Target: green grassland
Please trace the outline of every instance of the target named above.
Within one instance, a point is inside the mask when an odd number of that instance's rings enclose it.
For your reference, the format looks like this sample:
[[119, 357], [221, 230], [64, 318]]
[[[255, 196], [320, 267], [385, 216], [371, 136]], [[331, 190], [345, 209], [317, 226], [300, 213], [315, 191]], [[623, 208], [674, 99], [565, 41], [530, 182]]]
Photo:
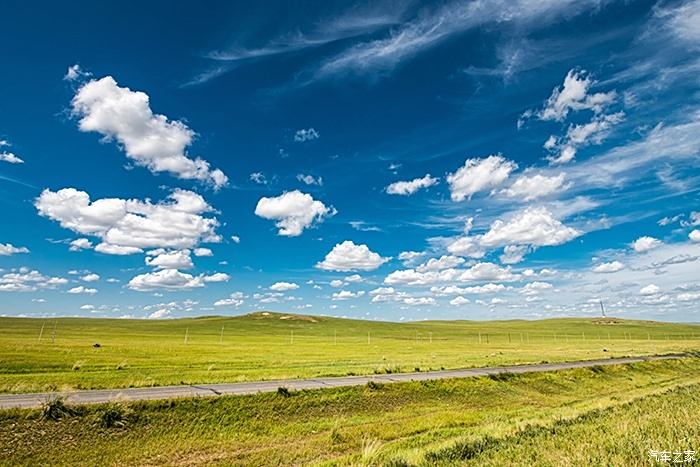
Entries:
[[0, 412], [0, 465], [385, 465], [390, 466], [457, 465], [648, 465], [648, 450], [698, 450], [700, 441], [700, 358], [687, 358], [679, 360], [650, 362], [543, 373], [418, 382], [257, 395], [74, 407], [68, 411], [13, 410]]
[[22, 392], [246, 381], [270, 379], [420, 371], [526, 363], [552, 362], [700, 350], [700, 325], [609, 319], [555, 319], [535, 321], [438, 321], [403, 324], [259, 312], [239, 317], [212, 317], [158, 321], [72, 318], [46, 319], [0, 318], [0, 392]]

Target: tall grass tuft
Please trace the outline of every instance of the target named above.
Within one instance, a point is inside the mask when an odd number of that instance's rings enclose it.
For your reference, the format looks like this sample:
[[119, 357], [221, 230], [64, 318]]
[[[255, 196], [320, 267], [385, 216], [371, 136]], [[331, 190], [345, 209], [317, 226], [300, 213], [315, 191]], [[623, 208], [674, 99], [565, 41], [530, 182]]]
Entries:
[[56, 421], [66, 416], [72, 415], [75, 413], [73, 409], [67, 406], [60, 397], [52, 397], [45, 402], [42, 406], [41, 417], [44, 420], [49, 420]]

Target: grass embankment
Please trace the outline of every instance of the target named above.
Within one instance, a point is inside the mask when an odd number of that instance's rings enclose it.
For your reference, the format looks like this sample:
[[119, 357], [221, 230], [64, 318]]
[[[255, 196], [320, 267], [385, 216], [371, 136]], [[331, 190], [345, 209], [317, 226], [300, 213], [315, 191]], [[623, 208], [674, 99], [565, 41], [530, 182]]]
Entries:
[[24, 392], [188, 384], [398, 372], [405, 372], [514, 364], [593, 359], [621, 356], [700, 350], [700, 326], [610, 319], [556, 319], [536, 321], [442, 321], [401, 324], [266, 313], [257, 313], [240, 317], [217, 317], [157, 321], [68, 318], [52, 320], [9, 318], [0, 318], [0, 392]]
[[209, 464], [232, 465], [297, 465], [320, 464], [343, 465], [453, 465], [463, 463], [502, 465], [640, 465], [648, 463], [647, 449], [696, 449], [700, 431], [696, 416], [700, 408], [700, 359], [690, 359], [571, 370], [558, 372], [332, 389], [294, 393], [137, 403], [119, 406], [78, 407], [56, 420], [42, 419], [40, 410], [15, 410], [0, 413], [0, 459], [7, 465], [188, 465]]

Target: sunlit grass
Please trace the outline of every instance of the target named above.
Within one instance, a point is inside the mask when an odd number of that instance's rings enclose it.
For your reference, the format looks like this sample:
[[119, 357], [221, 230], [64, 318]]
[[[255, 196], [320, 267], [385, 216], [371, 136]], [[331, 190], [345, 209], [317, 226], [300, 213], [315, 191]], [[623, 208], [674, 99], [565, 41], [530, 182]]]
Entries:
[[511, 376], [504, 380], [481, 378], [431, 381], [295, 392], [285, 396], [274, 393], [246, 396], [82, 406], [58, 412], [57, 421], [42, 416], [42, 410], [13, 410], [0, 413], [0, 463], [11, 465], [365, 465], [581, 465], [641, 465], [647, 462], [647, 449], [676, 449], [696, 445], [700, 434], [696, 416], [700, 407], [700, 359], [685, 359]]
[[537, 321], [494, 321], [490, 322], [442, 321], [403, 324], [257, 313], [241, 317], [216, 317], [157, 321], [66, 318], [53, 320], [10, 318], [0, 318], [0, 392], [16, 392], [244, 381], [269, 379], [419, 371], [525, 363], [551, 362], [686, 351], [700, 349], [700, 326], [637, 321], [586, 319], [557, 319]]

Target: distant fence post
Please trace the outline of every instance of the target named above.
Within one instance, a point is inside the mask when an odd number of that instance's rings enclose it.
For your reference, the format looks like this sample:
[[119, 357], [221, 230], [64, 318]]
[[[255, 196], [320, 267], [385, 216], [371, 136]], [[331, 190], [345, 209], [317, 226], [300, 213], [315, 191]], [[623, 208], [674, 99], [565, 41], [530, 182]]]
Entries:
[[43, 332], [44, 330], [45, 322], [42, 322], [42, 324], [40, 332], [38, 339], [38, 342], [40, 342], [42, 338]]

